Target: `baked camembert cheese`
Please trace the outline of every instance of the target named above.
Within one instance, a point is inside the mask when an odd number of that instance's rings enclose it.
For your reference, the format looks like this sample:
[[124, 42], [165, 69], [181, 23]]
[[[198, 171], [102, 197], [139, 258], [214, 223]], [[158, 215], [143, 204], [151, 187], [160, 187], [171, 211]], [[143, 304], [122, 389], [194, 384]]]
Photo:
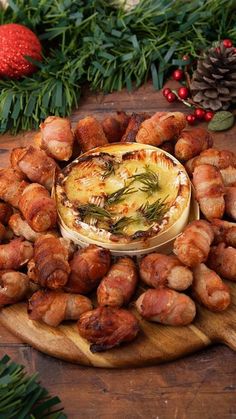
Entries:
[[56, 178], [54, 191], [60, 220], [63, 230], [70, 232], [70, 236], [91, 243], [104, 244], [117, 247], [126, 245], [128, 249], [132, 248], [132, 244], [145, 247], [159, 238], [176, 223], [181, 220], [181, 228], [187, 223], [191, 192], [190, 181], [183, 166], [173, 157], [162, 150], [152, 146], [134, 143], [125, 143], [123, 144], [112, 144], [94, 149], [80, 156], [65, 168]]

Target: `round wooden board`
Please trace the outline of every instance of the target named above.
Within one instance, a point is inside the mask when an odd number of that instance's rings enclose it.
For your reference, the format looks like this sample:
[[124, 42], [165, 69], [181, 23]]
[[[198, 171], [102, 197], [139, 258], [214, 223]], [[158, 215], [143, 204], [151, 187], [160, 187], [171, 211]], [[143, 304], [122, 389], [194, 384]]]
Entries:
[[231, 284], [232, 302], [229, 309], [223, 313], [213, 313], [199, 306], [198, 307], [198, 313], [194, 324], [184, 327], [170, 327], [144, 321], [140, 317], [136, 311], [134, 311], [140, 322], [141, 330], [137, 338], [133, 342], [105, 352], [94, 354], [90, 351], [89, 343], [79, 336], [77, 330], [76, 323], [65, 323], [56, 328], [50, 327], [43, 323], [29, 320], [27, 313], [26, 304], [22, 303], [3, 308], [0, 313], [0, 322], [21, 339], [35, 348], [45, 353], [58, 358], [88, 366], [114, 368], [129, 367], [151, 365], [175, 359], [184, 355], [192, 353], [205, 347], [216, 341], [226, 342], [232, 349], [236, 349], [236, 318], [235, 314], [236, 304], [236, 284]]

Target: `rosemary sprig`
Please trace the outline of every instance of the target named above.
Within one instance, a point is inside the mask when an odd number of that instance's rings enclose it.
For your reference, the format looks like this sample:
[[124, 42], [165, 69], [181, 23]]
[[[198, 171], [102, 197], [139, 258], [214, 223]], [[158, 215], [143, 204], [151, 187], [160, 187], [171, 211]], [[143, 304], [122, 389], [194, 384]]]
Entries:
[[36, 419], [42, 419], [46, 418], [51, 419], [67, 419], [66, 415], [62, 413], [62, 408], [58, 407], [60, 400], [58, 397], [50, 397], [47, 390], [37, 382], [38, 375], [37, 373], [31, 376], [27, 375], [24, 371], [24, 367], [11, 361], [9, 357], [6, 354], [0, 361], [0, 417], [6, 419], [23, 419], [27, 418]]
[[124, 229], [134, 222], [135, 220], [135, 218], [133, 217], [127, 217], [125, 216], [121, 218], [116, 222], [111, 225], [110, 228], [111, 233], [116, 234], [122, 234]]
[[104, 179], [115, 173], [115, 163], [111, 160], [109, 160], [104, 162], [104, 171], [102, 175], [102, 179]]
[[131, 194], [137, 191], [136, 189], [127, 185], [108, 195], [106, 199], [106, 203], [107, 205], [116, 204], [122, 202], [125, 198], [126, 196]]
[[149, 196], [160, 189], [158, 175], [147, 166], [145, 169], [145, 172], [140, 173], [132, 176], [133, 181], [138, 181], [145, 186], [138, 188], [142, 191], [145, 192]]
[[83, 220], [87, 217], [93, 218], [97, 220], [106, 220], [111, 219], [111, 214], [106, 209], [91, 203], [90, 203], [79, 206], [78, 209], [81, 219]]
[[148, 222], [155, 222], [160, 220], [166, 211], [168, 207], [168, 203], [166, 203], [166, 201], [167, 197], [163, 199], [160, 198], [155, 201], [152, 203], [147, 202], [147, 203], [142, 205], [138, 210], [139, 213], [144, 217], [145, 217]]

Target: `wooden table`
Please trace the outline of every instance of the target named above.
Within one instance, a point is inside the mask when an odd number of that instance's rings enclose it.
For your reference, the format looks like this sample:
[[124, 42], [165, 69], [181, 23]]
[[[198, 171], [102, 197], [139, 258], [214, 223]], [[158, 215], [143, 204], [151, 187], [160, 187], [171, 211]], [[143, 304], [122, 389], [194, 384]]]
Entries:
[[[225, 346], [218, 345], [201, 352], [177, 361], [166, 364], [138, 369], [118, 370], [95, 369], [82, 367], [51, 358], [38, 352], [16, 338], [0, 325], [0, 356], [6, 353], [16, 361], [24, 364], [29, 372], [39, 371], [42, 384], [46, 386], [53, 395], [59, 395], [69, 419], [95, 418], [108, 419], [135, 419], [139, 418], [158, 419], [193, 419], [206, 418], [223, 419], [236, 418], [236, 354]], [[121, 109], [131, 112], [135, 111], [182, 110], [188, 113], [188, 109], [179, 104], [168, 104], [159, 92], [154, 91], [150, 83], [131, 94], [124, 91], [105, 96], [99, 95], [88, 95], [81, 101], [79, 110], [72, 115], [72, 123], [85, 115], [93, 114], [100, 118], [106, 113]], [[8, 166], [8, 150], [17, 145], [24, 145], [30, 143], [33, 133], [28, 133], [15, 137], [8, 135], [0, 136], [0, 166]], [[228, 132], [214, 134], [216, 147], [227, 148], [236, 151], [236, 126]]]

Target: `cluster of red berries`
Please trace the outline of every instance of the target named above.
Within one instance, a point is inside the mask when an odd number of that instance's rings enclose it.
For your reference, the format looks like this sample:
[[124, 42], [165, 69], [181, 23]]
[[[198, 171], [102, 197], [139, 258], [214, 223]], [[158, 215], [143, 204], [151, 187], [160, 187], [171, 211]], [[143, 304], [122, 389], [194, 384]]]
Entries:
[[[163, 88], [163, 95], [169, 103], [179, 100], [186, 104], [188, 106], [192, 106], [188, 102], [184, 102], [189, 98], [190, 94], [189, 90], [186, 86], [182, 86], [176, 91], [169, 88]], [[204, 120], [208, 122], [213, 118], [214, 112], [210, 111], [206, 111], [201, 108], [195, 108], [193, 113], [186, 116], [187, 122], [192, 125], [196, 122], [196, 120], [202, 121]], [[185, 79], [185, 74], [182, 68], [177, 68], [172, 74], [172, 78], [176, 81], [180, 82]], [[225, 48], [233, 48], [233, 42], [229, 39], [224, 39], [222, 42]], [[183, 56], [182, 59], [184, 61], [189, 61], [189, 56]], [[236, 54], [236, 47], [234, 50]]]
[[[192, 125], [198, 120], [200, 121], [204, 120], [208, 122], [213, 118], [214, 114], [213, 112], [209, 111], [205, 111], [204, 109], [200, 108], [195, 108], [194, 113], [192, 114], [186, 115], [186, 119], [189, 124]], [[168, 88], [164, 88], [162, 93], [165, 98], [166, 98], [169, 103], [173, 102], [178, 99], [186, 100], [189, 96], [189, 91], [187, 87], [180, 87], [178, 90], [177, 95], [175, 92]], [[174, 74], [178, 71], [183, 71], [181, 70], [175, 70]]]

